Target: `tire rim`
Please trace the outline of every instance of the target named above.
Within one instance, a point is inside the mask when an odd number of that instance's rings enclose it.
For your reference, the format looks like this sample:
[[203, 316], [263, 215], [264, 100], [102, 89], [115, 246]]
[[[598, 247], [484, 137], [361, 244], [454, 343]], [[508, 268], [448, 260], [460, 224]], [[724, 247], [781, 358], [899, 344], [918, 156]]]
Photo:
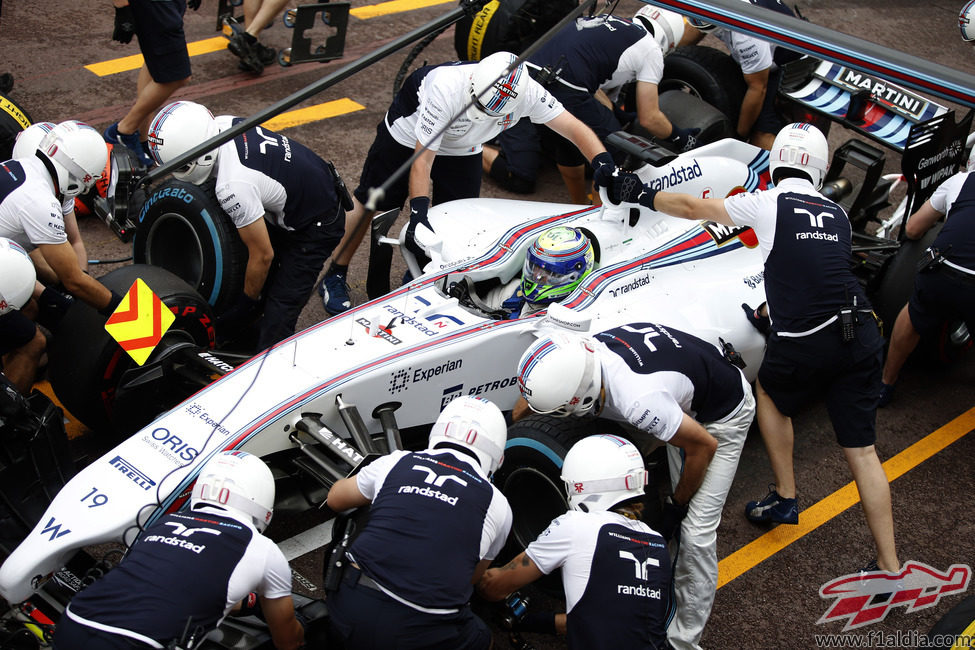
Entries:
[[700, 92], [692, 85], [683, 80], [677, 79], [662, 79], [658, 86], [658, 94], [671, 90], [675, 90], [686, 93], [703, 100]]
[[541, 534], [555, 518], [565, 513], [568, 507], [561, 485], [556, 485], [547, 475], [536, 469], [529, 467], [519, 467], [510, 474], [504, 484], [503, 492], [508, 500], [514, 514], [512, 532], [519, 545], [524, 548]]
[[166, 212], [154, 222], [147, 235], [146, 262], [174, 273], [198, 291], [202, 284], [204, 252], [200, 238], [190, 222], [183, 216], [174, 212]]

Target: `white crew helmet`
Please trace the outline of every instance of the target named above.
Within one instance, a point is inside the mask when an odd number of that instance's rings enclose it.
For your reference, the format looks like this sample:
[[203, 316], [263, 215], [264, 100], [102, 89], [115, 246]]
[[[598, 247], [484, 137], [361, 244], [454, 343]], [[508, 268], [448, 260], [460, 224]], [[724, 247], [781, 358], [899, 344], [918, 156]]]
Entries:
[[586, 512], [604, 511], [623, 501], [642, 496], [649, 477], [643, 459], [635, 446], [625, 439], [612, 435], [596, 435], [581, 439], [570, 448], [564, 459], [561, 477], [564, 482], [570, 509]]
[[770, 173], [772, 180], [776, 183], [776, 169], [789, 168], [801, 171], [808, 175], [812, 183], [817, 189], [821, 186], [828, 167], [828, 146], [826, 138], [818, 128], [807, 123], [792, 123], [782, 128], [776, 136], [770, 154]]
[[53, 130], [56, 125], [52, 122], [39, 122], [31, 125], [18, 134], [12, 152], [12, 158], [16, 159], [33, 158], [41, 142], [45, 136]]
[[483, 470], [490, 476], [501, 464], [507, 440], [507, 429], [504, 417], [498, 407], [492, 402], [474, 396], [462, 396], [453, 399], [443, 410], [432, 427], [429, 437], [428, 448], [434, 448], [438, 444], [446, 442], [460, 445], [472, 451], [477, 457]]
[[602, 386], [601, 368], [592, 339], [574, 334], [558, 332], [537, 340], [521, 357], [518, 367], [518, 383], [521, 394], [535, 413], [560, 416], [585, 414], [597, 404]]
[[[969, 156], [965, 165], [965, 171], [970, 172], [975, 171], [975, 146], [973, 146], [969, 154]], [[975, 0], [972, 1], [975, 2]]]
[[239, 515], [250, 517], [259, 532], [263, 532], [272, 519], [275, 494], [275, 483], [270, 469], [259, 457], [242, 451], [223, 451], [207, 461], [195, 482], [191, 497], [191, 510], [203, 504], [214, 506]]
[[107, 161], [107, 146], [101, 135], [92, 127], [82, 122], [72, 120], [57, 124], [41, 139], [37, 148], [50, 160], [56, 172], [58, 189], [64, 198], [71, 198], [88, 191], [102, 177]]
[[36, 273], [35, 268], [27, 252], [17, 243], [9, 239], [0, 237], [0, 315], [16, 309], [20, 309], [31, 298], [36, 282]]
[[474, 103], [467, 115], [473, 120], [478, 121], [506, 115], [514, 112], [516, 107], [523, 101], [529, 76], [523, 64], [511, 67], [518, 58], [510, 52], [497, 52], [486, 57], [476, 64], [471, 73], [469, 90]]
[[958, 20], [961, 36], [964, 41], [975, 41], [975, 24], [972, 23], [975, 18], [975, 0], [969, 0], [962, 8], [959, 13]]
[[[175, 101], [162, 108], [152, 121], [149, 128], [148, 139], [150, 153], [157, 163], [161, 165], [173, 160], [179, 156], [208, 140], [219, 132], [214, 116], [204, 105], [188, 101]], [[199, 185], [208, 179], [215, 166], [218, 155], [218, 149], [214, 149], [173, 171], [173, 176], [179, 180]]]
[[670, 53], [680, 42], [684, 33], [684, 20], [681, 15], [671, 11], [658, 8], [651, 5], [646, 5], [638, 10], [634, 16], [633, 22], [643, 27], [647, 32], [651, 34], [660, 46], [664, 55]]

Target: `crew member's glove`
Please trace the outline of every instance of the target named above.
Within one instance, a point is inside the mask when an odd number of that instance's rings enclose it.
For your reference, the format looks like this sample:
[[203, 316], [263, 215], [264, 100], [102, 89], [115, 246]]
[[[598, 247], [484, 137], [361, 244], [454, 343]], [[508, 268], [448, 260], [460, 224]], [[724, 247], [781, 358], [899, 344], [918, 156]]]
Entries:
[[671, 136], [665, 139], [666, 142], [672, 150], [681, 153], [691, 150], [697, 146], [697, 140], [696, 136], [700, 132], [700, 128], [683, 128], [673, 125]]
[[617, 169], [613, 157], [607, 152], [602, 152], [594, 157], [591, 163], [593, 170], [593, 181], [597, 188], [610, 188], [613, 182], [613, 176]]
[[134, 19], [131, 7], [127, 5], [123, 7], [115, 7], [115, 18], [112, 39], [124, 44], [130, 43], [135, 32]]
[[119, 306], [123, 298], [123, 296], [114, 291], [111, 291], [111, 299], [108, 304], [108, 305], [98, 310], [98, 313], [102, 316], [106, 318], [110, 317]]
[[[428, 259], [424, 250], [416, 240], [417, 227], [422, 226], [429, 230], [431, 234], [435, 232], [427, 217], [430, 201], [428, 197], [424, 196], [422, 197], [416, 197], [410, 200], [410, 211], [409, 223], [406, 234], [405, 241], [406, 248], [416, 256], [418, 263], [424, 260]], [[425, 264], [420, 263], [421, 267]]]
[[625, 203], [637, 203], [642, 206], [654, 210], [654, 198], [658, 191], [650, 188], [642, 182], [638, 176], [631, 172], [623, 172], [614, 177], [612, 186], [609, 191], [609, 199], [616, 204]]
[[199, 9], [202, 0], [187, 0], [187, 7], [195, 11]]
[[65, 294], [46, 286], [38, 299], [38, 303], [39, 311], [37, 321], [51, 331], [56, 330], [61, 320], [73, 303], [75, 299], [69, 294]]
[[252, 298], [242, 291], [235, 304], [215, 319], [215, 327], [218, 337], [225, 341], [232, 338], [236, 334], [235, 330], [244, 325], [256, 316], [260, 309], [261, 304], [260, 300]]
[[675, 502], [672, 497], [667, 497], [664, 503], [660, 523], [660, 534], [668, 541], [672, 540], [680, 529], [683, 520], [687, 514], [688, 510], [688, 505], [680, 505]]

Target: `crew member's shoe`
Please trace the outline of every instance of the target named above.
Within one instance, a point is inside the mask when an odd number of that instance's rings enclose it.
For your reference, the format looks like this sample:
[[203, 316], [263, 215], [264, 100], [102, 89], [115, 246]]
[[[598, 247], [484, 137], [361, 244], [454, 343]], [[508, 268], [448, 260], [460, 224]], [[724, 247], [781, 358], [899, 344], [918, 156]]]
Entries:
[[781, 497], [777, 492], [774, 485], [769, 485], [769, 492], [762, 500], [748, 502], [745, 507], [745, 517], [754, 523], [774, 522], [772, 523], [798, 524], [798, 517], [799, 513], [796, 498], [789, 499]]
[[123, 134], [118, 131], [118, 123], [114, 123], [107, 128], [103, 133], [103, 139], [108, 143], [115, 145], [123, 145], [133, 153], [141, 164], [148, 168], [155, 166], [155, 162], [146, 150], [147, 144], [140, 142], [138, 130], [132, 134]]
[[878, 409], [887, 406], [892, 401], [895, 384], [887, 384], [882, 382], [878, 405]]
[[241, 60], [239, 66], [245, 70], [257, 74], [262, 74], [265, 65], [262, 59], [259, 41], [253, 36], [243, 31], [239, 31], [235, 29], [228, 43], [228, 49]]
[[337, 315], [350, 309], [352, 305], [349, 293], [349, 288], [346, 282], [345, 274], [339, 273], [326, 273], [319, 288], [319, 292], [322, 297], [324, 309], [331, 316]]

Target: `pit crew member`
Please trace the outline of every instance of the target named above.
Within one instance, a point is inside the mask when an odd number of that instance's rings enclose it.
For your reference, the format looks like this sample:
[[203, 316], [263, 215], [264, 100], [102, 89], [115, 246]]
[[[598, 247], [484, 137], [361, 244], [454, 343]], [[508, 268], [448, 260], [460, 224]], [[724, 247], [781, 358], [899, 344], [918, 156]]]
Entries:
[[295, 615], [291, 592], [291, 572], [283, 553], [263, 532], [272, 517], [275, 488], [271, 470], [257, 457], [238, 450], [215, 455], [201, 470], [193, 489], [189, 511], [165, 515], [144, 531], [119, 565], [73, 597], [57, 627], [53, 646], [58, 650], [89, 648], [145, 648], [194, 647], [234, 609], [241, 613], [256, 613], [248, 598], [255, 594], [276, 648], [289, 650], [303, 646], [304, 632]]
[[[297, 319], [316, 283], [325, 261], [344, 233], [344, 187], [334, 167], [301, 143], [258, 125], [175, 171], [175, 178], [199, 185], [215, 175], [217, 200], [234, 223], [248, 252], [243, 291], [238, 302], [218, 319], [218, 336], [221, 329], [231, 330], [252, 319], [263, 309], [256, 349], [265, 349], [294, 333]], [[152, 121], [149, 133], [150, 152], [158, 164], [166, 163], [242, 120], [229, 115], [215, 118], [206, 107], [193, 102], [179, 101], [166, 105]]]
[[365, 209], [370, 189], [380, 187], [416, 152], [421, 152], [411, 166], [409, 176], [402, 175], [376, 204], [377, 210], [399, 209], [408, 197], [411, 214], [405, 245], [421, 260], [426, 258], [422, 248], [435, 239], [426, 214], [433, 198], [434, 204], [480, 195], [482, 145], [527, 116], [534, 123], [545, 124], [574, 144], [593, 165], [595, 182], [605, 187], [617, 167], [594, 132], [565, 109], [562, 104], [530, 77], [523, 64], [510, 69], [516, 57], [509, 52], [497, 52], [477, 63], [459, 62], [422, 67], [408, 77], [377, 129], [377, 134], [365, 161], [346, 226], [347, 231], [320, 288], [326, 312], [336, 314], [351, 308], [346, 281], [348, 266], [375, 211]]
[[23, 395], [28, 395], [36, 377], [46, 348], [46, 339], [33, 320], [20, 311], [31, 299], [36, 283], [36, 274], [34, 266], [26, 251], [18, 244], [6, 238], [0, 238], [0, 367], [5, 375]]
[[770, 154], [770, 172], [776, 188], [719, 199], [703, 199], [690, 195], [656, 191], [641, 183], [635, 175], [622, 174], [613, 190], [621, 199], [685, 219], [706, 219], [730, 226], [750, 226], [755, 230], [765, 263], [766, 295], [772, 331], [756, 383], [759, 425], [776, 481], [766, 498], [746, 504], [746, 517], [755, 522], [799, 523], [792, 455], [794, 433], [791, 419], [809, 400], [823, 396], [839, 443], [858, 488], [865, 516], [875, 542], [879, 569], [899, 571], [889, 484], [876, 451], [875, 415], [880, 389], [883, 342], [878, 324], [863, 289], [851, 270], [851, 227], [844, 209], [818, 192], [828, 167], [829, 151], [825, 136], [810, 124], [796, 123], [784, 127], [777, 135]]
[[559, 332], [539, 339], [521, 357], [517, 373], [522, 400], [515, 406], [514, 420], [530, 411], [543, 414], [580, 416], [590, 414], [622, 423], [633, 430], [666, 443], [674, 490], [660, 527], [665, 539], [677, 538], [674, 574], [675, 613], [666, 633], [673, 648], [697, 648], [713, 604], [718, 575], [716, 533], [723, 508], [755, 410], [755, 402], [744, 374], [712, 344], [674, 328], [654, 323], [632, 323], [597, 333], [591, 337]]
[[472, 613], [468, 602], [475, 584], [503, 546], [512, 523], [512, 512], [505, 497], [489, 481], [502, 460], [507, 434], [504, 416], [492, 402], [464, 395], [451, 401], [439, 416], [430, 433], [426, 451], [396, 451], [369, 464], [354, 476], [338, 481], [329, 492], [327, 503], [336, 512], [371, 504], [368, 523], [348, 549], [346, 566], [338, 588], [327, 595], [331, 623], [348, 648], [485, 649], [491, 646], [491, 634], [484, 622]]
[[544, 532], [506, 566], [487, 570], [476, 588], [486, 600], [499, 600], [560, 567], [568, 614], [535, 614], [532, 630], [567, 634], [567, 648], [591, 650], [626, 648], [636, 650], [654, 650], [666, 647], [666, 621], [668, 616], [671, 569], [665, 539], [641, 520], [647, 473], [641, 455], [632, 443], [616, 436], [598, 435], [581, 439], [570, 448], [564, 460], [561, 477], [564, 482], [570, 510], [553, 521]]
[[975, 174], [975, 150], [973, 150], [964, 169], [943, 182], [929, 199], [908, 219], [905, 229], [907, 238], [918, 240], [944, 217], [948, 219], [928, 250], [928, 265], [916, 275], [914, 292], [908, 304], [901, 309], [894, 323], [882, 378], [880, 406], [885, 406], [890, 402], [901, 368], [924, 334], [937, 330], [946, 320], [960, 318], [965, 321], [970, 332], [975, 332]]
[[[596, 97], [599, 93], [608, 103], [617, 99], [620, 90], [627, 83], [636, 82], [636, 116], [641, 126], [669, 147], [679, 152], [695, 147], [697, 129], [683, 129], [675, 126], [659, 108], [657, 89], [664, 72], [664, 56], [672, 51], [683, 35], [683, 18], [678, 14], [646, 5], [636, 13], [632, 22], [609, 15], [581, 17], [558, 32], [528, 59], [527, 71], [570, 112], [586, 124], [602, 139], [624, 127], [614, 110]], [[484, 171], [506, 188], [513, 191], [530, 192], [534, 190], [540, 151], [536, 126], [524, 120], [498, 135], [498, 147], [485, 146], [483, 161]], [[555, 158], [573, 204], [589, 204], [588, 191], [585, 181], [585, 161], [578, 149], [564, 139], [556, 136]]]

